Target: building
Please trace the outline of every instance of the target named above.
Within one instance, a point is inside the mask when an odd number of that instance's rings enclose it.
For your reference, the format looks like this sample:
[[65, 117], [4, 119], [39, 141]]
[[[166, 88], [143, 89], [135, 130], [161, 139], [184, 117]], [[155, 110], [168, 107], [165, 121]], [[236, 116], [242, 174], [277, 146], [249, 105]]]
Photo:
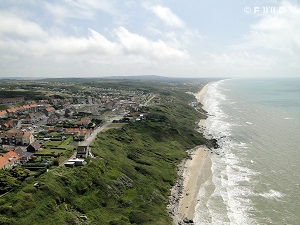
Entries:
[[34, 141], [33, 143], [29, 144], [27, 148], [27, 152], [35, 152], [39, 151], [41, 147], [38, 141]]
[[24, 145], [28, 145], [34, 142], [35, 139], [34, 138], [33, 134], [28, 132], [27, 132], [23, 134], [22, 143]]
[[76, 122], [76, 124], [81, 126], [88, 127], [89, 123], [91, 123], [91, 120], [89, 118], [85, 117], [82, 118]]
[[69, 167], [80, 166], [86, 165], [87, 163], [84, 159], [80, 159], [76, 158], [77, 159], [72, 159], [68, 160], [68, 163], [65, 163], [65, 166]]
[[90, 150], [88, 145], [84, 145], [82, 146], [78, 146], [76, 152], [77, 150], [76, 157], [79, 158], [86, 158], [89, 154], [89, 152]]
[[14, 152], [18, 155], [20, 159], [25, 156], [25, 152], [26, 153], [22, 148], [18, 147], [19, 148], [16, 148]]
[[8, 115], [7, 111], [3, 110], [1, 111], [0, 112], [0, 118], [7, 118], [8, 116]]
[[10, 151], [2, 155], [0, 155], [0, 168], [3, 169], [8, 169], [12, 168], [17, 165], [19, 164], [19, 160], [20, 158], [17, 153], [16, 154], [13, 150], [11, 151]]
[[22, 143], [22, 138], [23, 134], [22, 132], [14, 133], [4, 132], [6, 133], [0, 134], [0, 139], [1, 139], [3, 144], [6, 145], [21, 145]]
[[27, 162], [34, 157], [34, 153], [29, 152], [25, 152], [25, 154], [20, 160], [21, 163], [26, 163]]
[[84, 140], [90, 135], [92, 130], [90, 129], [71, 128], [67, 128], [63, 129], [63, 131], [64, 135], [69, 136], [73, 136], [75, 141], [76, 140], [82, 141]]
[[4, 128], [12, 128], [14, 127], [18, 124], [18, 120], [14, 120], [11, 119], [7, 120], [2, 120], [1, 122], [1, 126]]
[[55, 109], [52, 107], [46, 107], [43, 111], [47, 117], [48, 116], [53, 115], [55, 113]]
[[13, 98], [0, 98], [0, 103], [3, 104], [13, 104], [20, 103], [24, 102], [24, 97], [17, 97]]
[[59, 118], [56, 114], [52, 114], [52, 116], [51, 114], [47, 120], [47, 125], [53, 125], [59, 122]]

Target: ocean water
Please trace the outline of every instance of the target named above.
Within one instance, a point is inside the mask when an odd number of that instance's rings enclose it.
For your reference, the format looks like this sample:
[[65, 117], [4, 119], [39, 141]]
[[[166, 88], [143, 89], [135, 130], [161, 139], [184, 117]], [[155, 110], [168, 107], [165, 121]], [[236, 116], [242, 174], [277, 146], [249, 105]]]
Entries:
[[237, 79], [232, 79], [217, 82], [210, 84], [204, 99], [204, 108], [209, 114], [204, 134], [219, 139], [220, 149], [215, 150], [208, 159], [211, 164], [211, 175], [206, 182], [202, 184], [198, 196], [198, 201], [194, 220], [196, 224], [218, 224], [222, 225], [231, 224], [237, 225], [256, 224], [291, 224], [300, 225], [300, 79], [247, 80]]

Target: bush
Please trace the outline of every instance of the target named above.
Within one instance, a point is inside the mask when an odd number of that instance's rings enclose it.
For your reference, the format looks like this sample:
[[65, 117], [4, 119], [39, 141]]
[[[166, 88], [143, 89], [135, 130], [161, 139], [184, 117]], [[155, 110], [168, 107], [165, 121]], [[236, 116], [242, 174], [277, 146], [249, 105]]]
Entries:
[[152, 222], [154, 220], [151, 215], [142, 211], [138, 210], [130, 212], [129, 216], [129, 220], [131, 224], [141, 224], [149, 222]]
[[53, 162], [54, 167], [55, 166], [59, 166], [59, 160], [58, 159], [54, 159]]

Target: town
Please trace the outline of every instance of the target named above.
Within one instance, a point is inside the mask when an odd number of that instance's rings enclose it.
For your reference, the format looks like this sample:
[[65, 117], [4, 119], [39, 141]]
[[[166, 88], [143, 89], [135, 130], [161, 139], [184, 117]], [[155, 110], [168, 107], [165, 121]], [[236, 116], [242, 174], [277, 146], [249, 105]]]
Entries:
[[68, 82], [23, 81], [8, 81], [6, 84], [2, 83], [0, 93], [0, 168], [5, 169], [21, 166], [32, 171], [44, 171], [53, 166], [62, 166], [73, 167], [79, 165], [83, 165], [93, 156], [90, 150], [90, 144], [96, 137], [98, 132], [112, 128], [120, 127], [125, 123], [133, 119], [137, 121], [141, 119], [139, 111], [144, 106], [151, 100], [159, 99], [150, 93], [146, 93], [142, 91], [100, 87]]
[[[88, 78], [51, 78], [31, 80], [3, 79], [0, 83], [0, 149], [0, 202], [1, 219], [6, 224], [32, 224], [32, 220], [47, 224], [82, 224], [146, 224], [154, 218], [162, 218], [163, 224], [170, 224], [171, 219], [166, 209], [172, 186], [176, 184], [178, 163], [187, 156], [187, 150], [208, 142], [199, 132], [198, 120], [206, 116], [194, 94], [206, 84], [208, 80], [176, 79], [162, 79], [158, 77], [156, 81], [149, 80], [146, 76], [144, 80]], [[150, 218], [148, 213], [155, 213]]]

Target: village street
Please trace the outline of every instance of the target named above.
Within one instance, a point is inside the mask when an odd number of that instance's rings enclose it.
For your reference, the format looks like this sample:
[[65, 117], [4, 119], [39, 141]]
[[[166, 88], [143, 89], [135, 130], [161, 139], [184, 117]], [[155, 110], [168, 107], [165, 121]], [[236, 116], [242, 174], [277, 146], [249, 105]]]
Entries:
[[[112, 118], [111, 119], [100, 126], [96, 128], [86, 140], [82, 142], [79, 142], [78, 145], [81, 145], [88, 146], [96, 139], [97, 135], [97, 134], [101, 132], [115, 120], [119, 120], [123, 118], [123, 115], [119, 115]], [[64, 162], [60, 163], [60, 166], [63, 166], [66, 162], [67, 164], [68, 160], [76, 158], [76, 152], [75, 150], [71, 157], [65, 160]], [[90, 151], [90, 156], [93, 157], [92, 151], [91, 153]]]

